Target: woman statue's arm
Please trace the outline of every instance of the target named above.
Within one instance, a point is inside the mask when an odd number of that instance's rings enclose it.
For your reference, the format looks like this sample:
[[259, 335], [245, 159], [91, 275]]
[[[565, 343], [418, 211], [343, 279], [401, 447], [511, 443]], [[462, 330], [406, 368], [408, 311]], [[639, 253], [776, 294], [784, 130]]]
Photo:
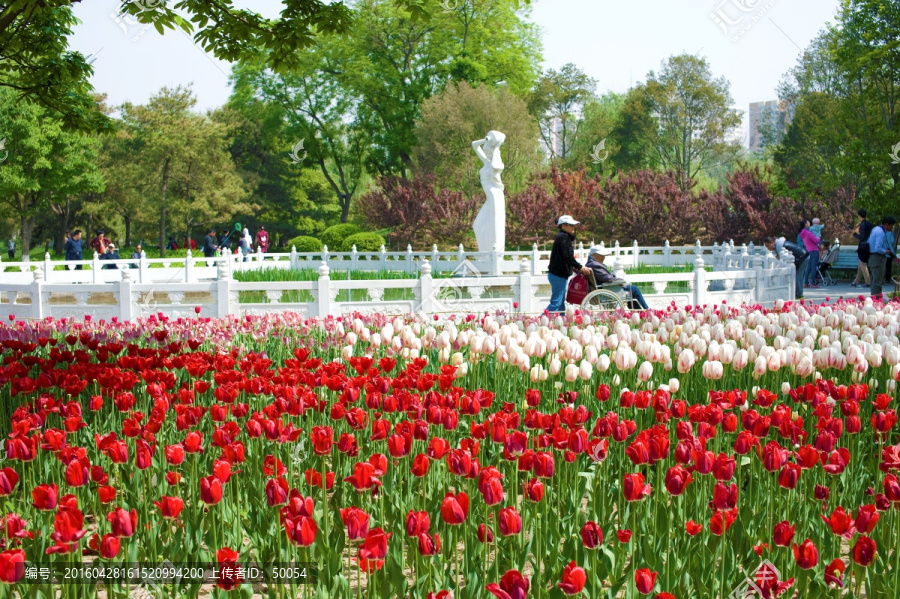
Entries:
[[483, 150], [482, 146], [487, 142], [486, 138], [474, 141], [473, 141], [471, 145], [480, 159], [485, 163], [487, 163], [488, 159]]

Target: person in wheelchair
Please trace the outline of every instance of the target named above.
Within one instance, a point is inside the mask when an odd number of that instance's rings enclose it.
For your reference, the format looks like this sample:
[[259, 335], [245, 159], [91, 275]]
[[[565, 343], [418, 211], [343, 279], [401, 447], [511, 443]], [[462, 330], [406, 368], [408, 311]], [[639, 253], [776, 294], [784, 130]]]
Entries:
[[590, 269], [593, 275], [594, 281], [598, 287], [607, 286], [621, 285], [623, 290], [631, 295], [632, 301], [632, 309], [642, 309], [647, 310], [649, 308], [640, 290], [637, 286], [628, 284], [625, 280], [617, 278], [604, 264], [605, 259], [608, 254], [608, 250], [600, 246], [591, 247], [589, 259], [585, 266]]

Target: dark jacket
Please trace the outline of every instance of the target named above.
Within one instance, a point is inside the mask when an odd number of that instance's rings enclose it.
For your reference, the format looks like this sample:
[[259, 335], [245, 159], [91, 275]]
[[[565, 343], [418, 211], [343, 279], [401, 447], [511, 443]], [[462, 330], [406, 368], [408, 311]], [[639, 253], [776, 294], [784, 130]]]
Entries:
[[203, 252], [205, 257], [214, 257], [216, 250], [216, 240], [212, 235], [208, 234], [204, 239]]
[[618, 283], [627, 284], [624, 280], [618, 278], [603, 264], [597, 261], [591, 256], [585, 265], [593, 271], [595, 282], [597, 286], [613, 283]]
[[859, 225], [859, 232], [852, 235], [859, 240], [860, 244], [867, 244], [870, 235], [874, 226], [871, 222], [864, 218]]
[[571, 275], [574, 269], [579, 269], [583, 266], [575, 260], [573, 243], [576, 237], [561, 230], [554, 240], [551, 252], [548, 272], [556, 276], [568, 279]]
[[66, 241], [65, 248], [65, 256], [66, 260], [82, 260], [82, 240], [75, 240], [70, 238]]

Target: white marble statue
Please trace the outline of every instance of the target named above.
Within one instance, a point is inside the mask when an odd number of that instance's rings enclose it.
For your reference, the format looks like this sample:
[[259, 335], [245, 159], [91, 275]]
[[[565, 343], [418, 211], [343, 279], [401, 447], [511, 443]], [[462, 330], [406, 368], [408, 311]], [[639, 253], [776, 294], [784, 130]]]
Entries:
[[483, 163], [480, 173], [480, 180], [486, 196], [486, 201], [480, 210], [473, 225], [479, 252], [493, 251], [495, 246], [502, 252], [505, 248], [505, 208], [504, 187], [501, 181], [501, 174], [504, 168], [500, 152], [500, 146], [505, 142], [505, 135], [497, 131], [490, 131], [484, 139], [472, 142], [472, 146], [476, 153]]

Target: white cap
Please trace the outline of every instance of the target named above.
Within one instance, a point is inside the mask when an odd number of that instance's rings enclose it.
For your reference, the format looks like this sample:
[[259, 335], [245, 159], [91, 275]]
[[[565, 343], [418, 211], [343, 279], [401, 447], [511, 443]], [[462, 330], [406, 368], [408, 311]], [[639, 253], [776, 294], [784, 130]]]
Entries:
[[609, 256], [609, 252], [606, 248], [602, 246], [597, 245], [590, 248], [590, 256], [595, 254], [603, 256]]
[[572, 216], [568, 215], [564, 215], [558, 218], [556, 225], [561, 225], [565, 224], [572, 225], [579, 225], [581, 222], [574, 220]]

